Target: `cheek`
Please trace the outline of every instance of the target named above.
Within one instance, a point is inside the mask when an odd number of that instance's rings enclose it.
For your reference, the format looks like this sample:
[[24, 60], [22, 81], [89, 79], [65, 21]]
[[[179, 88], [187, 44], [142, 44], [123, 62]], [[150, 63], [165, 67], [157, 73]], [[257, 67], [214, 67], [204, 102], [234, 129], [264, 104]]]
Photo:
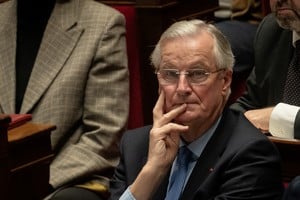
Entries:
[[270, 3], [269, 3], [271, 11], [274, 12], [275, 12], [275, 8], [276, 2], [278, 0], [270, 0]]
[[300, 10], [300, 1], [298, 0], [296, 2], [295, 0], [294, 7], [298, 14], [299, 14]]
[[194, 89], [194, 92], [198, 98], [199, 99], [202, 101], [204, 101], [210, 97], [215, 89], [211, 86], [210, 87], [208, 86], [204, 86], [196, 89]]
[[269, 0], [269, 4], [270, 6], [274, 6], [276, 1], [278, 0]]
[[220, 97], [221, 99], [222, 97], [222, 91], [219, 86], [215, 85], [211, 85], [211, 87], [206, 87], [202, 89], [200, 89], [196, 91], [195, 92], [202, 105], [203, 106], [208, 107], [206, 106], [212, 105], [215, 103], [213, 102], [218, 102]]

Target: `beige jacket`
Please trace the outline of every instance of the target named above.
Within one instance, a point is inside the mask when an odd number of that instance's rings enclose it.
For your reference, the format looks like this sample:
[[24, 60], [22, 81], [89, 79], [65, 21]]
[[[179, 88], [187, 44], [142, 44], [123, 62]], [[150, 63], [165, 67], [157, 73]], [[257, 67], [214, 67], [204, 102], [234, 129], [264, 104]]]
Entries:
[[[57, 128], [51, 135], [52, 145], [56, 155], [54, 160], [51, 164], [50, 179], [51, 186], [58, 187], [95, 174], [107, 181], [119, 159], [118, 146], [119, 139], [126, 126], [129, 109], [129, 88], [125, 36], [125, 26], [124, 17], [117, 11], [97, 2], [90, 0], [58, 0], [48, 22], [40, 48], [34, 65], [21, 108], [21, 113], [32, 113], [34, 122], [55, 124]], [[16, 0], [10, 0], [0, 4], [0, 113], [15, 113], [15, 63], [16, 41]]]

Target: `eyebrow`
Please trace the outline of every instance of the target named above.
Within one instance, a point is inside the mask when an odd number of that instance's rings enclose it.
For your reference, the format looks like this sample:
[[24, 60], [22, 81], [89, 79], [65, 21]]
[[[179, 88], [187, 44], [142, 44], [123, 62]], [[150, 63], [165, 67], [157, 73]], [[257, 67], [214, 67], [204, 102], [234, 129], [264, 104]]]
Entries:
[[[203, 63], [196, 63], [198, 64], [190, 65], [192, 66], [187, 69], [200, 69], [209, 70], [209, 67]], [[177, 71], [177, 67], [174, 65], [170, 63], [165, 63], [167, 64], [163, 64], [159, 67], [162, 69], [176, 69]]]
[[202, 63], [198, 63], [198, 64], [193, 65], [189, 68], [192, 69], [201, 69], [208, 70], [209, 67], [206, 65]]
[[168, 63], [164, 64], [163, 65], [162, 63], [161, 68], [166, 69], [177, 69], [177, 67], [172, 64]]

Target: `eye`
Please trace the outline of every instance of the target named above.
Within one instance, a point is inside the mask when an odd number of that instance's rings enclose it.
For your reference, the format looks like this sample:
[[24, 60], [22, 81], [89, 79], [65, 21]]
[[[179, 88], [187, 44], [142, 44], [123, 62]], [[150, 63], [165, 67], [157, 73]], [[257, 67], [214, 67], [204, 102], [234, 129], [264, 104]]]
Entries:
[[189, 73], [191, 78], [196, 79], [200, 79], [204, 77], [206, 77], [207, 73], [205, 70], [199, 69], [195, 69], [197, 70], [191, 70]]
[[178, 77], [178, 71], [177, 70], [165, 69], [164, 71], [163, 69], [165, 77], [168, 79], [177, 79]]

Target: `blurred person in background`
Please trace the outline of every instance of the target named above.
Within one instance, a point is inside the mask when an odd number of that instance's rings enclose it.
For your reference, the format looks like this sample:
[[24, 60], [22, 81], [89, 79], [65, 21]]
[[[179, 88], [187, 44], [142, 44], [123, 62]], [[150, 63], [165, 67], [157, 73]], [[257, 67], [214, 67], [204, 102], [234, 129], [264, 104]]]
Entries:
[[50, 166], [50, 184], [56, 192], [54, 199], [100, 199], [108, 196], [108, 182], [119, 159], [118, 143], [122, 133], [125, 129], [127, 121], [129, 107], [128, 84], [129, 86], [125, 37], [125, 23], [124, 18], [119, 12], [100, 3], [90, 0], [9, 0], [0, 4], [0, 22], [1, 26], [0, 43], [0, 113], [27, 113], [32, 114], [32, 121], [40, 123], [48, 123], [56, 125], [57, 129], [52, 132], [51, 139], [55, 157]]

